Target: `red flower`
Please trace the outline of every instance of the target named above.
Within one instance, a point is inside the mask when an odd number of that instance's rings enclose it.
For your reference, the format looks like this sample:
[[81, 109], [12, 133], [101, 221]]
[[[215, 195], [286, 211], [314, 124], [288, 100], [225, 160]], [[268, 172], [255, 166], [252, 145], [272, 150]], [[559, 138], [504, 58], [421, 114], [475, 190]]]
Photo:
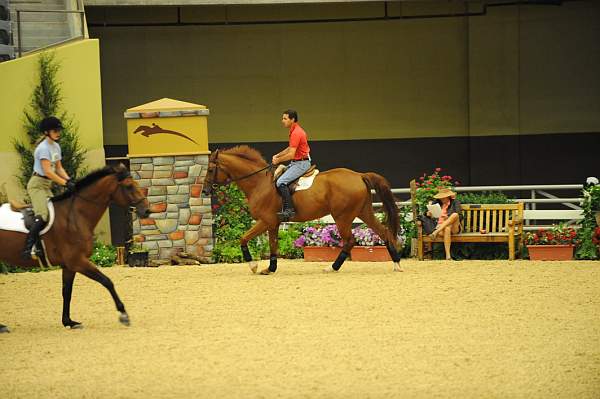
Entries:
[[435, 172], [440, 172], [442, 169], [438, 167], [439, 168], [435, 168]]

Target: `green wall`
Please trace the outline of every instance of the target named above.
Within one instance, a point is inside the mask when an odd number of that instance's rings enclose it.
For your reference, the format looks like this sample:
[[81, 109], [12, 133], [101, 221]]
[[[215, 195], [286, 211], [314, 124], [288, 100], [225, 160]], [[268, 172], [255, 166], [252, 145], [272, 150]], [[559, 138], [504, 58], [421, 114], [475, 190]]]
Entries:
[[[210, 142], [240, 142], [285, 141], [286, 135], [279, 125], [280, 111], [292, 106], [299, 111], [301, 122], [313, 140], [340, 140], [372, 138], [408, 138], [545, 133], [600, 132], [600, 40], [600, 3], [591, 1], [566, 2], [561, 6], [516, 6], [490, 7], [486, 16], [357, 22], [210, 26], [98, 26], [102, 24], [174, 23], [177, 17], [176, 8], [88, 8], [91, 35], [100, 39], [102, 57], [105, 141], [109, 146], [126, 144], [123, 110], [164, 96], [206, 105], [210, 108], [209, 137]], [[230, 21], [294, 18], [378, 16], [382, 9], [373, 4], [228, 7]], [[182, 7], [181, 23], [220, 21], [226, 8]], [[406, 12], [396, 3], [390, 3], [389, 16]], [[424, 4], [430, 13], [448, 2]]]
[[[66, 110], [78, 125], [79, 138], [82, 146], [89, 150], [85, 165], [89, 170], [105, 166], [102, 120], [101, 90], [99, 52], [99, 43], [96, 39], [80, 41], [54, 48], [56, 59], [60, 64], [56, 80], [60, 82], [63, 99], [61, 109]], [[18, 172], [19, 159], [13, 147], [13, 139], [26, 140], [26, 134], [23, 128], [24, 111], [29, 105], [33, 90], [39, 81], [38, 52], [15, 60], [0, 63], [0, 87], [0, 130], [3, 134], [3, 140], [0, 140], [0, 176], [0, 183], [10, 198], [22, 200], [24, 194], [15, 177]], [[103, 241], [110, 242], [110, 230], [108, 224], [108, 217], [103, 217], [96, 232]]]

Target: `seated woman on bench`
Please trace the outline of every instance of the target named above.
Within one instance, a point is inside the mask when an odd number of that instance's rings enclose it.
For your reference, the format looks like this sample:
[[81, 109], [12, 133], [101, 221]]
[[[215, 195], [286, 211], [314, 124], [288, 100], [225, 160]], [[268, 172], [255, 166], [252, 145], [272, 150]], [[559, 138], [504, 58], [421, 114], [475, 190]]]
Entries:
[[[431, 239], [434, 240], [438, 234], [443, 234], [444, 245], [446, 260], [451, 260], [450, 250], [452, 234], [458, 234], [460, 231], [461, 203], [456, 199], [456, 194], [448, 188], [441, 188], [438, 193], [433, 197], [437, 200], [433, 203], [438, 203], [442, 210], [442, 215], [438, 218], [436, 228], [430, 235]], [[431, 217], [431, 213], [427, 211], [427, 216]]]

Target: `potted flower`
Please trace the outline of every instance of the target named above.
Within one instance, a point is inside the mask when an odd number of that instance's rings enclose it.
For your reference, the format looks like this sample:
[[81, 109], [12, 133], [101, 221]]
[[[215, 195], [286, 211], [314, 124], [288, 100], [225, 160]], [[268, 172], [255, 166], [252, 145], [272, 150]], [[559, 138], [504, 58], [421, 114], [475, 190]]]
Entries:
[[129, 248], [127, 258], [127, 262], [130, 267], [143, 267], [148, 266], [148, 254], [149, 256], [148, 250], [139, 244], [134, 244]]
[[573, 250], [577, 242], [577, 231], [573, 228], [562, 225], [558, 225], [550, 229], [539, 229], [534, 232], [528, 232], [525, 236], [525, 243], [528, 249], [530, 260], [573, 260]]
[[318, 225], [305, 227], [301, 235], [294, 242], [295, 247], [304, 247], [304, 261], [334, 261], [341, 251], [342, 241], [336, 225], [332, 224], [323, 226]]
[[383, 240], [370, 228], [363, 225], [353, 229], [352, 232], [356, 243], [351, 252], [351, 260], [356, 261], [391, 261], [391, 258]]
[[[418, 213], [422, 214], [426, 213], [427, 209], [426, 205], [433, 200], [434, 195], [437, 194], [440, 189], [445, 188], [452, 189], [453, 185], [452, 183], [453, 177], [449, 175], [442, 175], [442, 168], [437, 167], [431, 175], [423, 174], [416, 183], [415, 201], [418, 208]], [[460, 181], [454, 181], [454, 186], [460, 185]]]

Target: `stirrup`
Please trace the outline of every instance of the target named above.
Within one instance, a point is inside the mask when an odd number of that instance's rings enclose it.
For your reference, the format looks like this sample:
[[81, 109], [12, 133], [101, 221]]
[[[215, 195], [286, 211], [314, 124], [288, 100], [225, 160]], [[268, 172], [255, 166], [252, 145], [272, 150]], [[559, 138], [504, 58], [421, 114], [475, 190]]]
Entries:
[[277, 215], [280, 222], [287, 222], [292, 218], [295, 216], [295, 211], [291, 209], [286, 209], [281, 212], [278, 212]]

